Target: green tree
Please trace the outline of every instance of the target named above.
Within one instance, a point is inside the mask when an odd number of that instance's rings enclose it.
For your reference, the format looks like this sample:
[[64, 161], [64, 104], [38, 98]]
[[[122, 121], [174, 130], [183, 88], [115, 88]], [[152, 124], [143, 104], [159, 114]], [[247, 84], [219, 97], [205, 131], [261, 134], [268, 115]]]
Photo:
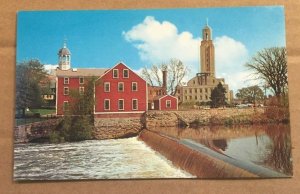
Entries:
[[279, 97], [283, 95], [284, 95], [287, 90], [287, 86], [288, 82], [287, 77], [287, 68], [286, 49], [283, 47], [274, 47], [272, 48], [266, 48], [261, 51], [260, 51], [252, 58], [250, 62], [246, 63], [246, 67], [253, 71], [255, 76], [256, 76], [256, 79], [260, 79], [267, 83], [273, 91], [275, 95], [275, 96]]
[[216, 108], [221, 106], [225, 106], [226, 102], [226, 96], [225, 98], [226, 90], [220, 82], [216, 87], [212, 90], [210, 100], [211, 98], [211, 106], [212, 108]]
[[41, 80], [45, 78], [47, 74], [46, 70], [44, 68], [43, 64], [41, 64], [39, 60], [28, 60], [30, 61], [25, 61], [20, 63], [16, 65], [16, 109], [18, 110], [22, 110], [22, 114], [24, 117], [25, 113], [25, 110], [27, 107], [32, 108], [40, 107], [41, 106], [43, 101], [41, 95], [41, 88], [39, 84]]
[[258, 101], [262, 101], [264, 99], [264, 95], [262, 90], [259, 86], [255, 85], [253, 86], [247, 87], [239, 89], [236, 95], [237, 98], [241, 100], [245, 103], [245, 102], [252, 103], [256, 103]]
[[94, 103], [95, 105], [94, 96], [94, 84], [96, 84], [96, 78], [92, 78], [88, 79], [84, 85], [84, 92], [79, 92], [78, 89], [70, 91], [70, 95], [71, 99], [69, 103], [69, 107], [64, 113], [64, 117], [60, 136], [61, 136], [67, 141], [79, 141], [93, 138], [92, 137], [92, 131], [94, 123], [94, 115], [93, 117], [94, 109]]

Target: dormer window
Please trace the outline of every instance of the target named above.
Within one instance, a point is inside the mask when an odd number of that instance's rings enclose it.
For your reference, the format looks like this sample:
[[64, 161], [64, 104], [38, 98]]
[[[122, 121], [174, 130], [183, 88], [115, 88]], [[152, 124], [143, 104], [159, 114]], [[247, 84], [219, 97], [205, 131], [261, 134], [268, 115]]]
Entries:
[[129, 78], [129, 70], [127, 69], [123, 69], [123, 78]]
[[113, 78], [119, 78], [119, 73], [118, 69], [113, 69]]

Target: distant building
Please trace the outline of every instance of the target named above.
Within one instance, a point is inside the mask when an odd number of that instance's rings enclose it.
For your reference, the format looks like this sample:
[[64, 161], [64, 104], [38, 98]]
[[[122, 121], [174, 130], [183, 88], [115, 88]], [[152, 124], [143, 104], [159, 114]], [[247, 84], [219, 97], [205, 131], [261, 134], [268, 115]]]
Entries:
[[197, 73], [195, 77], [194, 77], [188, 81], [186, 86], [177, 86], [177, 90], [176, 95], [179, 101], [183, 103], [198, 103], [211, 101], [210, 97], [213, 90], [220, 82], [226, 90], [225, 96], [227, 100], [227, 102], [231, 102], [233, 98], [233, 92], [229, 88], [228, 84], [226, 84], [224, 78], [216, 78], [215, 73], [215, 54], [214, 45], [212, 39], [212, 29], [206, 24], [202, 31], [202, 39], [200, 47], [200, 73]]
[[178, 101], [177, 97], [172, 96], [167, 94], [167, 72], [165, 69], [163, 72], [162, 70], [163, 77], [163, 81], [162, 86], [152, 86], [148, 85], [148, 110], [177, 110], [178, 108]]

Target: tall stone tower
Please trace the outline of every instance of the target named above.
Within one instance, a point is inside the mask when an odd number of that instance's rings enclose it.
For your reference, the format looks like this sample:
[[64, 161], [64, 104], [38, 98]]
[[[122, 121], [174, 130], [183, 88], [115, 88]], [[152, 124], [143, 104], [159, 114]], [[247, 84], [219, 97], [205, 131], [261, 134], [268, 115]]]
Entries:
[[63, 48], [60, 49], [58, 53], [59, 67], [59, 69], [64, 70], [69, 70], [71, 67], [71, 53], [69, 49], [68, 49], [66, 45], [66, 41], [64, 41], [64, 43]]
[[215, 57], [214, 46], [212, 40], [212, 30], [209, 26], [207, 21], [207, 25], [203, 28], [202, 33], [202, 39], [200, 49], [200, 67], [201, 73], [205, 73], [208, 74], [213, 77], [215, 76]]

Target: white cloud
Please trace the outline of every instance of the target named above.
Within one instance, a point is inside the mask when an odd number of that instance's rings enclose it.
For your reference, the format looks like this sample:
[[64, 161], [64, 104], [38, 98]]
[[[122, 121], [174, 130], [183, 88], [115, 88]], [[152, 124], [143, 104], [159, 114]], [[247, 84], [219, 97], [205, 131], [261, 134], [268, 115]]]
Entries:
[[176, 58], [181, 60], [187, 64], [189, 64], [197, 62], [198, 58], [197, 59], [198, 54], [200, 39], [194, 38], [190, 32], [186, 32], [178, 33], [177, 27], [173, 24], [167, 21], [159, 22], [153, 17], [147, 16], [142, 23], [135, 26], [130, 30], [126, 32], [123, 32], [123, 35], [127, 41], [133, 43], [138, 50], [140, 56], [143, 61], [150, 63], [160, 63], [169, 61], [172, 58]]
[[[153, 16], [147, 16], [144, 21], [134, 26], [128, 31], [123, 33], [124, 39], [131, 43], [137, 48], [140, 58], [147, 64], [160, 64], [168, 61], [172, 58], [177, 58], [184, 62], [191, 70], [188, 76], [185, 80], [188, 80], [194, 76], [199, 70], [200, 45], [201, 37], [193, 37], [192, 33], [186, 31], [182, 32], [178, 32], [176, 25], [168, 21], [159, 22]], [[235, 93], [239, 88], [247, 86], [246, 80], [251, 84], [249, 74], [243, 65], [249, 60], [248, 50], [244, 44], [228, 36], [221, 36], [214, 39], [215, 51], [216, 73], [217, 77], [224, 77], [226, 82], [229, 84], [230, 89], [234, 89]]]
[[216, 37], [214, 44], [215, 44], [216, 64], [218, 64], [217, 69], [219, 68], [221, 70], [218, 72], [224, 72], [222, 71], [228, 69], [233, 70], [240, 70], [244, 69], [243, 64], [247, 63], [248, 57], [248, 51], [243, 43], [240, 42], [235, 40], [234, 39], [227, 36], [223, 36], [221, 37]]

